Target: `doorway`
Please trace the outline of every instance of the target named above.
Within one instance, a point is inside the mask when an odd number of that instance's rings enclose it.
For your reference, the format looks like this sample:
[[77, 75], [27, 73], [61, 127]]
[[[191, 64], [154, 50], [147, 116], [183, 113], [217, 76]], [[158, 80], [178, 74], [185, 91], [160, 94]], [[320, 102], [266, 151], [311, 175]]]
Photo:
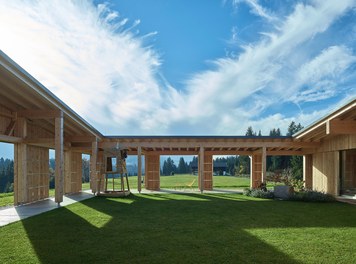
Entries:
[[356, 194], [356, 149], [353, 149], [349, 150], [345, 150], [340, 152], [340, 194], [342, 195], [355, 196]]

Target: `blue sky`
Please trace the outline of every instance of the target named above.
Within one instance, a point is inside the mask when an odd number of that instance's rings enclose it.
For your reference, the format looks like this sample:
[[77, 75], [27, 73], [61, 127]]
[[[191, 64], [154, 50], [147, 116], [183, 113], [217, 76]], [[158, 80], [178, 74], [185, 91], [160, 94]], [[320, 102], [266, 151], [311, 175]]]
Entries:
[[0, 1], [0, 48], [74, 110], [105, 135], [243, 135], [249, 125], [266, 136], [272, 128], [280, 128], [283, 134], [292, 120], [306, 126], [354, 97], [356, 93], [356, 0], [312, 0], [308, 1], [270, 0], [196, 0], [192, 1], [174, 0], [138, 0], [90, 1], [80, 0], [26, 1]]

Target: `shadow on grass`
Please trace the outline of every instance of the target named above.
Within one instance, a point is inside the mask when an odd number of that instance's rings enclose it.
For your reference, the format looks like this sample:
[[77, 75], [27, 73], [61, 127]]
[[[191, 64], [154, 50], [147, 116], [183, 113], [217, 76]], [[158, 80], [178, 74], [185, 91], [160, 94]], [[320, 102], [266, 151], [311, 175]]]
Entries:
[[[341, 204], [321, 204], [273, 201], [253, 199], [238, 195], [214, 194], [165, 194], [141, 195], [132, 195], [124, 199], [98, 197], [27, 219], [22, 222], [39, 261], [43, 263], [89, 263], [93, 262], [114, 263], [267, 263], [301, 263], [295, 257], [291, 256], [253, 235], [248, 231], [255, 229], [325, 227], [356, 227], [356, 212], [354, 207]], [[347, 219], [338, 215], [353, 210]]]

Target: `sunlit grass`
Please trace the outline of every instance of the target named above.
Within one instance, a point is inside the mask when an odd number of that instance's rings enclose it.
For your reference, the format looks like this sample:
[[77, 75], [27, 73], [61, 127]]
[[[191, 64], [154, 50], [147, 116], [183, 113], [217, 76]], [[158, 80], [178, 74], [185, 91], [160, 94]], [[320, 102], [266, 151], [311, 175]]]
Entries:
[[13, 205], [14, 201], [14, 193], [12, 192], [8, 193], [0, 193], [0, 207], [2, 206], [6, 206]]
[[237, 194], [150, 194], [132, 195], [126, 198], [110, 198], [98, 197], [55, 210], [0, 228], [0, 255], [1, 263], [218, 263], [352, 263], [356, 258], [356, 206], [338, 203], [324, 204], [267, 200], [252, 198]]
[[[165, 189], [186, 189], [191, 187], [187, 186], [194, 181], [192, 188], [196, 190], [198, 189], [198, 176], [190, 174], [178, 174], [170, 176], [160, 176], [160, 188]], [[222, 176], [221, 176], [213, 176], [213, 182], [214, 188], [226, 188], [233, 189], [235, 188], [242, 189], [246, 187], [249, 187], [250, 183], [250, 179], [247, 177]], [[137, 176], [131, 176], [127, 178], [129, 179], [129, 184], [131, 189], [137, 189], [138, 184], [137, 180]], [[115, 185], [115, 189], [119, 189], [121, 185], [120, 184], [120, 179], [115, 177], [114, 181]], [[112, 191], [112, 179], [108, 179], [108, 189]], [[144, 188], [144, 180], [141, 187]], [[126, 180], [125, 185], [126, 187]]]

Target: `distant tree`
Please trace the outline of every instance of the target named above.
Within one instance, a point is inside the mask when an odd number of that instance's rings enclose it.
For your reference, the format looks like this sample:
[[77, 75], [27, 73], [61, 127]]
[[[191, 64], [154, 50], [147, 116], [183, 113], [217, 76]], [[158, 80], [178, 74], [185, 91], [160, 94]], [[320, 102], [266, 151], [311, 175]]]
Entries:
[[[267, 156], [267, 167], [269, 171], [274, 171], [278, 169], [281, 169], [281, 165], [282, 157], [280, 156]], [[280, 136], [281, 136], [281, 132], [279, 128], [275, 129], [274, 127], [272, 130], [270, 130], [269, 136], [273, 137]]]
[[239, 156], [239, 164], [240, 168], [239, 169], [238, 174], [250, 174], [250, 160], [249, 156]]
[[281, 136], [281, 132], [279, 128], [275, 129], [274, 127], [272, 130], [270, 130], [269, 136]]
[[89, 182], [90, 180], [89, 171], [90, 173], [90, 163], [88, 159], [84, 158], [82, 160], [82, 182]]
[[[303, 176], [303, 161], [302, 156], [298, 156], [294, 155], [289, 158], [289, 162], [292, 172], [292, 174], [294, 178], [302, 180]], [[292, 121], [288, 128], [287, 136], [291, 136], [304, 128], [303, 127], [300, 123], [297, 124], [293, 121]]]
[[177, 173], [183, 174], [188, 172], [188, 170], [186, 162], [185, 162], [183, 157], [180, 157], [177, 169]]
[[253, 129], [250, 125], [247, 129], [246, 134], [244, 135], [249, 136], [256, 136], [256, 131], [255, 133]]
[[14, 173], [14, 164], [13, 160], [0, 158], [0, 193], [3, 192], [11, 192], [13, 191]]
[[164, 163], [162, 169], [163, 176], [164, 175], [166, 176], [174, 174], [176, 171], [177, 173], [177, 169], [176, 165], [175, 165], [173, 160], [169, 157], [164, 161]]
[[298, 125], [293, 121], [292, 121], [289, 126], [288, 129], [287, 136], [291, 136], [296, 133], [302, 129], [303, 129], [303, 127], [299, 122]]

